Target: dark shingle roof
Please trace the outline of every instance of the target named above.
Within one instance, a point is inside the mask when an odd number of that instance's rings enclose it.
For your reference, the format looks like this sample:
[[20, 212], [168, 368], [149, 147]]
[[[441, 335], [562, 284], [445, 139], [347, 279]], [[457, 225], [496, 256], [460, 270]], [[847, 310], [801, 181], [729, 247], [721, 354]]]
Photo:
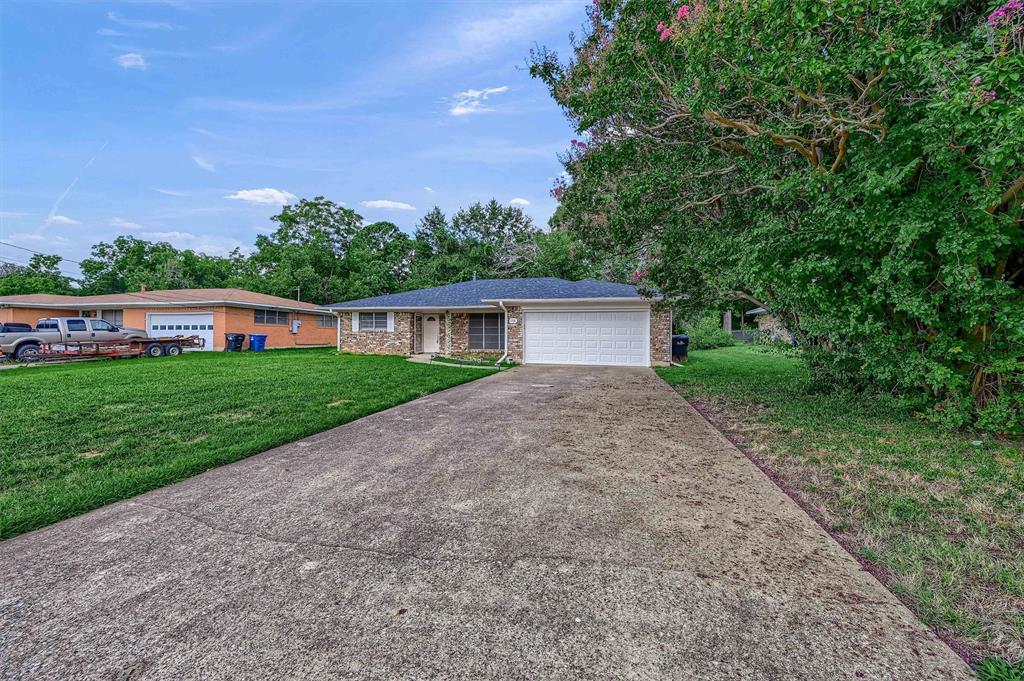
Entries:
[[424, 308], [428, 307], [447, 308], [485, 306], [484, 300], [537, 300], [627, 298], [644, 299], [634, 286], [593, 280], [570, 281], [556, 278], [528, 278], [524, 279], [493, 279], [469, 281], [437, 287], [343, 302], [327, 306], [337, 308]]

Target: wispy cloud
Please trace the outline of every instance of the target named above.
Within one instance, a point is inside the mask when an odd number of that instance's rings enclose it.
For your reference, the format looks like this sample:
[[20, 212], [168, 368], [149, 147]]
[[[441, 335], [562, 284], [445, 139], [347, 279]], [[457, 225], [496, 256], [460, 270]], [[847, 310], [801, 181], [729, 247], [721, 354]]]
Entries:
[[488, 14], [478, 15], [454, 24], [451, 29], [434, 32], [434, 38], [417, 54], [417, 63], [426, 66], [446, 66], [491, 55], [509, 46], [522, 46], [524, 52], [536, 38], [538, 27], [563, 25], [573, 17], [583, 18], [583, 3], [542, 0], [514, 5], [499, 3], [481, 5], [495, 8]]
[[140, 235], [150, 238], [164, 239], [185, 240], [194, 239], [195, 235], [189, 232], [173, 231], [145, 231], [140, 233]]
[[33, 233], [15, 233], [8, 235], [8, 238], [13, 241], [45, 241], [49, 238], [42, 235]]
[[197, 166], [202, 169], [209, 172], [216, 172], [216, 167], [210, 162], [203, 157], [198, 155], [193, 155], [192, 159]]
[[429, 193], [435, 193], [435, 190], [432, 188], [428, 186], [423, 187], [423, 190]]
[[502, 94], [508, 91], [508, 85], [481, 89], [469, 89], [455, 94], [452, 98], [452, 104], [449, 110], [450, 115], [458, 116], [492, 111], [495, 109], [485, 106], [485, 101], [494, 95]]
[[115, 59], [115, 62], [124, 69], [133, 69], [144, 70], [149, 66], [141, 54], [133, 52], [118, 55]]
[[107, 18], [116, 24], [130, 28], [140, 30], [174, 30], [178, 27], [166, 22], [125, 18], [116, 12], [111, 11], [107, 13]]
[[390, 200], [369, 200], [367, 201], [362, 201], [361, 205], [368, 208], [396, 210], [415, 210], [415, 207], [407, 203]]
[[121, 31], [115, 29], [107, 28], [102, 28], [97, 30], [97, 34], [102, 36], [113, 37], [130, 37], [132, 34]]
[[119, 217], [115, 217], [108, 220], [108, 224], [112, 227], [119, 229], [132, 230], [140, 229], [142, 225]]
[[530, 206], [530, 201], [524, 198], [517, 197], [510, 200], [508, 204], [515, 206]]
[[225, 198], [244, 201], [255, 204], [268, 205], [285, 205], [299, 198], [291, 193], [286, 191], [274, 188], [263, 188], [261, 189], [240, 190], [232, 194], [225, 196]]
[[77, 225], [81, 223], [79, 221], [63, 215], [52, 214], [47, 217], [46, 222], [50, 224], [71, 225]]
[[164, 195], [178, 197], [186, 196], [188, 194], [183, 191], [166, 189], [160, 188], [154, 188], [154, 191]]

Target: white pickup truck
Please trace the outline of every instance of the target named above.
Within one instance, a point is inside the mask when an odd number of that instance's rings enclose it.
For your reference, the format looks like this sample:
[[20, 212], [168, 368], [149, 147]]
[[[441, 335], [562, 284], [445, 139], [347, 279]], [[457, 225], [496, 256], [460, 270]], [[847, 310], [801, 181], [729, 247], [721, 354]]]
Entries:
[[0, 352], [19, 360], [31, 360], [38, 354], [42, 345], [60, 343], [68, 341], [97, 341], [147, 338], [148, 334], [144, 330], [131, 328], [119, 328], [102, 319], [75, 317], [53, 317], [38, 320], [35, 329], [0, 332]]

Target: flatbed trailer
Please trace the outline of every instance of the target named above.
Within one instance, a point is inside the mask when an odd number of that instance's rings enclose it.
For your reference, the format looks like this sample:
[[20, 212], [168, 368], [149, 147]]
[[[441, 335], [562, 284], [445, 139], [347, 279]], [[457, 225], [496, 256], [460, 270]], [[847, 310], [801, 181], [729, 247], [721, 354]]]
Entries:
[[24, 357], [25, 362], [47, 362], [107, 358], [121, 358], [178, 356], [186, 349], [203, 349], [206, 340], [198, 336], [177, 336], [157, 338], [137, 338], [114, 340], [88, 341], [67, 341], [41, 345], [38, 352]]

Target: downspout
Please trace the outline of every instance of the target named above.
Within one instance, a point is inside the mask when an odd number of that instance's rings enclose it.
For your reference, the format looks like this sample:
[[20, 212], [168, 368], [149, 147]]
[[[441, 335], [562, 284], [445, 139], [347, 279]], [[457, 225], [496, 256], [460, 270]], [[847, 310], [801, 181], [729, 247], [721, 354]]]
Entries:
[[503, 311], [504, 327], [504, 332], [503, 336], [504, 340], [504, 354], [496, 362], [495, 367], [499, 367], [503, 361], [508, 357], [508, 317], [507, 310], [502, 300], [498, 300], [498, 304]]
[[337, 352], [340, 353], [341, 351], [341, 312], [336, 310], [335, 309], [334, 314], [336, 317], [336, 336]]

